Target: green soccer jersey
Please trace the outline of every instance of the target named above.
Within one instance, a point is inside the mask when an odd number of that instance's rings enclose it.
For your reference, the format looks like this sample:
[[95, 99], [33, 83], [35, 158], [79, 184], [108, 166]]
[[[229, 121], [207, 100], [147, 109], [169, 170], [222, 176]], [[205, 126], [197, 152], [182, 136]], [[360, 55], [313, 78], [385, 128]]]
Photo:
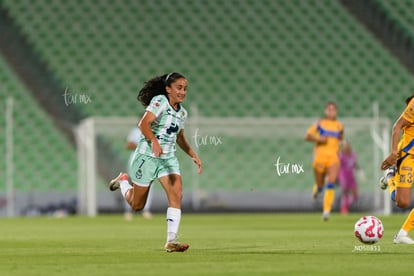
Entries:
[[[158, 95], [153, 98], [145, 111], [155, 114], [156, 120], [151, 124], [151, 128], [161, 147], [162, 147], [163, 153], [159, 158], [166, 159], [175, 156], [177, 135], [180, 130], [184, 128], [184, 124], [187, 117], [187, 112], [180, 104], [178, 110], [175, 110], [169, 103], [168, 98], [164, 95]], [[151, 149], [151, 142], [146, 139], [142, 133], [141, 137], [136, 149], [136, 152], [148, 156], [155, 157]]]

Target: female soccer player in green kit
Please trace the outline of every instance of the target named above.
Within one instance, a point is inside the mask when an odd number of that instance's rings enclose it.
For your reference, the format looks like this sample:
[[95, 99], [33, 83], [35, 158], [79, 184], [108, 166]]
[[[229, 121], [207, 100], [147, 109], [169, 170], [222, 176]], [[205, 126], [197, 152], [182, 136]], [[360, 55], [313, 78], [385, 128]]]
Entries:
[[131, 176], [121, 172], [116, 178], [111, 181], [109, 186], [112, 191], [120, 189], [122, 194], [133, 210], [140, 211], [145, 205], [150, 187], [154, 180], [158, 179], [167, 194], [168, 206], [166, 218], [167, 222], [167, 241], [164, 248], [168, 252], [182, 252], [188, 249], [189, 245], [178, 242], [177, 235], [181, 217], [182, 185], [178, 160], [175, 155], [176, 143], [186, 153], [190, 156], [198, 167], [198, 173], [202, 173], [202, 162], [192, 149], [184, 135], [184, 124], [187, 117], [187, 112], [181, 105], [187, 95], [187, 79], [179, 73], [169, 73], [171, 74], [156, 77], [146, 82], [144, 86], [140, 91], [137, 98], [146, 108], [146, 112], [138, 124], [142, 132], [141, 138], [136, 148], [133, 159], [130, 165]]

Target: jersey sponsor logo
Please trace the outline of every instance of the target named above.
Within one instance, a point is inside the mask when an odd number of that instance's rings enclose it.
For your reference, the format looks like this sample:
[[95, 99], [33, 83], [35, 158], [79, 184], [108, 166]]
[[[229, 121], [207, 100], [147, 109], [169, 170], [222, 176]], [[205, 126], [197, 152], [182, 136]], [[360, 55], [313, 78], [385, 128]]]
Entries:
[[404, 166], [400, 169], [407, 171], [412, 171], [412, 168], [407, 166]]
[[176, 124], [172, 123], [170, 127], [166, 130], [166, 133], [170, 135], [173, 133], [174, 133], [178, 132], [179, 126]]
[[[162, 141], [160, 140], [168, 141], [172, 134], [177, 133], [179, 129], [179, 125], [177, 124], [172, 123], [168, 129], [167, 128], [164, 134], [168, 134], [166, 135], [160, 134], [156, 135], [157, 140]], [[170, 136], [167, 136], [168, 135]]]

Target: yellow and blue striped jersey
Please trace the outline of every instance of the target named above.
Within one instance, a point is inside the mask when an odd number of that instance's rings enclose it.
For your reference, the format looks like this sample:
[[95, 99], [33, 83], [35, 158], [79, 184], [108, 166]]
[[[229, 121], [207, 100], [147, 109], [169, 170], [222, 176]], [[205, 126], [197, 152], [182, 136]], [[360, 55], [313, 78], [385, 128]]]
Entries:
[[327, 142], [318, 144], [318, 142], [315, 146], [315, 155], [324, 154], [337, 154], [339, 151], [339, 146], [340, 142], [343, 138], [343, 134], [344, 130], [343, 126], [341, 122], [337, 120], [331, 120], [323, 118], [310, 127], [307, 132], [308, 134], [316, 136], [323, 136], [327, 137]]
[[408, 104], [405, 109], [401, 116], [402, 117], [410, 123], [411, 124], [403, 128], [403, 134], [400, 143], [401, 143], [402, 151], [410, 154], [414, 154], [414, 97]]

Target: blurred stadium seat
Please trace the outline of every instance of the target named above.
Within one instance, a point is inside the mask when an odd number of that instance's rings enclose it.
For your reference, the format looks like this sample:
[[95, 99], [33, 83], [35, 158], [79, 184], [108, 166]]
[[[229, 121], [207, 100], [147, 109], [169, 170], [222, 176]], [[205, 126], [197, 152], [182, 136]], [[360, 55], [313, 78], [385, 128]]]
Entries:
[[414, 37], [414, 18], [411, 16], [414, 12], [414, 2], [409, 0], [378, 0], [377, 2], [382, 5], [388, 12], [389, 16], [395, 20], [399, 25], [401, 29], [405, 31], [408, 36]]
[[175, 70], [180, 71], [190, 79], [189, 103], [198, 105], [201, 116], [314, 116], [320, 114], [317, 106], [329, 99], [341, 101], [348, 108], [341, 108], [341, 116], [369, 116], [371, 112], [371, 102], [376, 99], [387, 116], [392, 117], [399, 108], [401, 99], [394, 94], [398, 92], [407, 94], [414, 80], [405, 69], [336, 1], [323, 0], [263, 1], [200, 1], [182, 0], [173, 2], [156, 0], [138, 1], [36, 1], [32, 2], [4, 0], [5, 5], [39, 53], [62, 83], [73, 92], [89, 94], [94, 103], [82, 106], [89, 115], [132, 115], [138, 113], [135, 96], [143, 81], [154, 75]]
[[[0, 55], [0, 82], [2, 86], [0, 90], [0, 99], [3, 104], [8, 96], [14, 96], [14, 125], [13, 129], [14, 143], [14, 167], [15, 169], [14, 180], [15, 187], [17, 192], [24, 192], [37, 191], [42, 192], [47, 191], [76, 192], [77, 184], [77, 178], [76, 153], [66, 137], [56, 128], [52, 119], [42, 110], [26, 87], [21, 84], [19, 79], [10, 69]], [[5, 108], [3, 105], [0, 126], [0, 144], [5, 146], [5, 115], [4, 117]], [[3, 172], [6, 166], [4, 158], [0, 158], [0, 167]], [[0, 192], [4, 192], [5, 186], [0, 185]], [[2, 154], [7, 149], [2, 148]]]

